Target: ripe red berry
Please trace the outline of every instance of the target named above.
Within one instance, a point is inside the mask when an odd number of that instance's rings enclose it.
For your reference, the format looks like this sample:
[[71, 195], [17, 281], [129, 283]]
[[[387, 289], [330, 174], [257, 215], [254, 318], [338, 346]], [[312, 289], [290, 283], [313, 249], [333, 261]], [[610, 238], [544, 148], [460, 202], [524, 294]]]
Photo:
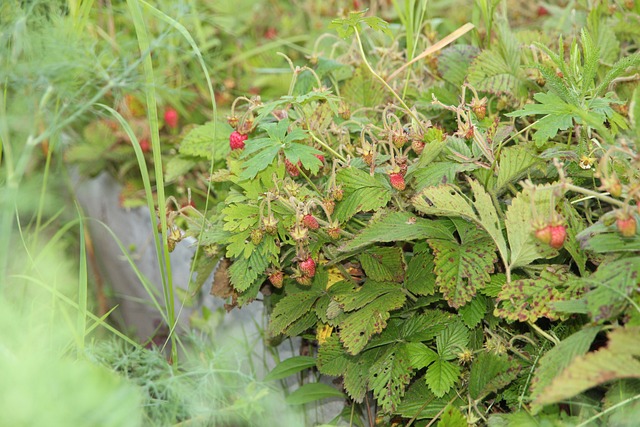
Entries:
[[164, 115], [164, 119], [165, 123], [168, 127], [173, 129], [177, 128], [178, 124], [179, 118], [178, 112], [173, 108], [169, 108], [165, 111]]
[[311, 230], [316, 230], [320, 227], [317, 220], [313, 215], [309, 214], [308, 214], [303, 216], [302, 222], [304, 226]]
[[289, 175], [293, 177], [297, 177], [298, 176], [300, 172], [298, 168], [302, 166], [301, 162], [299, 160], [297, 163], [297, 167], [287, 159], [285, 157], [285, 167]]
[[624, 237], [631, 237], [635, 235], [637, 230], [637, 226], [635, 218], [629, 215], [625, 217], [624, 216], [617, 219], [616, 224], [618, 230], [620, 234]]
[[313, 155], [317, 158], [323, 163], [325, 162], [325, 157], [323, 155], [319, 154], [318, 154]]
[[556, 225], [550, 226], [550, 230], [551, 238], [549, 244], [552, 248], [556, 249], [560, 249], [564, 244], [567, 234], [565, 225]]
[[275, 271], [269, 275], [268, 279], [273, 286], [277, 288], [282, 288], [284, 276], [282, 271]]
[[237, 131], [233, 131], [230, 135], [229, 140], [231, 149], [234, 150], [243, 149], [245, 146], [244, 140], [245, 142], [249, 136], [242, 134]]
[[401, 173], [397, 172], [393, 172], [389, 174], [390, 180], [392, 187], [399, 191], [403, 191], [406, 187], [406, 185], [404, 177]]
[[303, 274], [305, 276], [310, 278], [315, 276], [316, 269], [316, 265], [314, 260], [310, 257], [308, 257], [308, 258], [300, 262], [299, 265], [300, 270]]
[[148, 139], [144, 138], [143, 138], [139, 140], [139, 144], [142, 151], [142, 152], [146, 153], [151, 151], [151, 144]]

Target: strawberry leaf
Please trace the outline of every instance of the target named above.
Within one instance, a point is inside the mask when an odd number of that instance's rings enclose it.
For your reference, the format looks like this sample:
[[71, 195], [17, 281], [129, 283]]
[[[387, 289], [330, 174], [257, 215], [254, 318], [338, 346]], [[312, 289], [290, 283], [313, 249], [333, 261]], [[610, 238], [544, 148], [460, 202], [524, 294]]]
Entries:
[[362, 265], [363, 269], [367, 276], [376, 281], [388, 281], [403, 282], [405, 275], [405, 264], [402, 249], [395, 247], [377, 247], [362, 253], [359, 258]]
[[382, 409], [386, 412], [394, 411], [404, 394], [405, 390], [411, 379], [413, 370], [410, 356], [404, 343], [396, 346], [389, 346], [388, 350], [371, 366], [369, 377], [369, 386]]
[[467, 225], [467, 230], [460, 243], [454, 240], [431, 239], [427, 240], [433, 251], [436, 277], [436, 284], [451, 307], [459, 308], [469, 302], [476, 293], [477, 287], [483, 287], [490, 279], [489, 273], [493, 272], [497, 258], [493, 241], [484, 231], [476, 228], [472, 225]]
[[440, 358], [438, 358], [435, 362], [428, 367], [425, 377], [426, 382], [430, 389], [436, 397], [441, 397], [445, 395], [457, 381], [460, 375], [461, 371], [459, 366]]
[[351, 167], [339, 171], [336, 175], [337, 182], [343, 186], [344, 194], [343, 200], [337, 204], [334, 215], [334, 219], [341, 222], [345, 221], [352, 217], [356, 212], [364, 212], [377, 209], [385, 206], [391, 200], [391, 191], [388, 183], [381, 173], [373, 176], [364, 171]]
[[229, 143], [229, 135], [233, 129], [225, 122], [216, 122], [218, 123], [211, 122], [195, 127], [189, 131], [180, 144], [179, 153], [185, 156], [200, 157], [209, 160], [215, 160], [224, 159], [230, 150]]

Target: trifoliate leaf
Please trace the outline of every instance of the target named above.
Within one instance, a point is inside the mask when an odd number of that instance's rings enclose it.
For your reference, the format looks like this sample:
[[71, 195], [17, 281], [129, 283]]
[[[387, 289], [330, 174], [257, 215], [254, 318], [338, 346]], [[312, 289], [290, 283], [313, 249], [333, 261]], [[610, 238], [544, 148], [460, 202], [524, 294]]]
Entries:
[[407, 212], [393, 212], [375, 219], [357, 234], [354, 238], [350, 240], [339, 249], [342, 251], [349, 251], [360, 248], [374, 242], [406, 241], [431, 238], [446, 238], [452, 234], [452, 231], [442, 222], [422, 218]]
[[532, 399], [537, 399], [552, 382], [563, 370], [569, 366], [576, 357], [585, 354], [589, 349], [598, 332], [600, 331], [600, 327], [586, 327], [563, 340], [557, 345], [545, 353], [540, 359], [532, 381], [531, 390], [531, 395]]
[[409, 342], [404, 345], [407, 351], [408, 357], [409, 355], [411, 365], [414, 369], [418, 370], [428, 366], [433, 362], [439, 357], [437, 353], [428, 347], [424, 344], [420, 342]]
[[440, 358], [428, 367], [425, 377], [426, 382], [430, 389], [436, 397], [441, 397], [445, 395], [458, 380], [461, 371], [459, 366]]
[[299, 160], [304, 168], [309, 170], [313, 174], [317, 174], [323, 163], [315, 155], [322, 155], [321, 151], [307, 145], [291, 142], [286, 145], [284, 149], [284, 153], [286, 157], [292, 164], [296, 164]]
[[359, 310], [347, 315], [345, 319], [341, 324], [340, 339], [349, 353], [353, 355], [358, 354], [366, 345], [369, 341], [372, 335], [379, 333], [384, 329], [389, 318], [389, 311], [397, 309], [401, 307], [405, 300], [405, 294], [401, 292], [396, 292], [384, 294], [371, 303]]
[[568, 399], [588, 389], [608, 382], [625, 378], [640, 378], [640, 360], [640, 327], [625, 327], [615, 329], [609, 334], [607, 346], [596, 351], [575, 357], [570, 363], [549, 385], [539, 392], [534, 402], [535, 405], [549, 404]]
[[437, 277], [436, 284], [451, 307], [458, 308], [469, 302], [476, 293], [477, 288], [481, 287], [491, 279], [489, 273], [493, 272], [497, 259], [493, 240], [482, 230], [476, 229], [473, 225], [469, 225], [469, 231], [460, 244], [454, 240], [445, 240], [435, 239], [427, 240], [434, 253], [435, 273]]
[[386, 281], [403, 282], [405, 275], [405, 266], [403, 252], [401, 248], [395, 247], [376, 247], [368, 250], [360, 255], [359, 260], [366, 275], [372, 279], [378, 281]]
[[189, 131], [181, 142], [179, 149], [180, 154], [186, 156], [198, 157], [210, 160], [217, 160], [224, 159], [230, 151], [229, 142], [229, 136], [233, 129], [225, 122], [218, 121], [217, 123], [211, 122], [195, 127]]

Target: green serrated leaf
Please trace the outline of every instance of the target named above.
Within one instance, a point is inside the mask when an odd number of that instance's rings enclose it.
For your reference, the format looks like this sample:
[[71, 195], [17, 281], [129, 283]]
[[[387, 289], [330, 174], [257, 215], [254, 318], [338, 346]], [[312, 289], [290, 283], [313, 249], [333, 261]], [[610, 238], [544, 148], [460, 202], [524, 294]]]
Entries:
[[477, 295], [467, 304], [459, 309], [459, 314], [461, 318], [464, 322], [467, 327], [472, 328], [479, 324], [482, 320], [486, 314], [488, 310], [487, 305], [487, 299], [482, 295]]
[[376, 247], [368, 250], [360, 255], [359, 260], [366, 275], [372, 279], [378, 281], [386, 281], [403, 282], [405, 275], [405, 266], [403, 252], [401, 248], [393, 247]]
[[295, 356], [284, 360], [279, 363], [265, 376], [264, 381], [271, 381], [285, 378], [291, 375], [295, 374], [304, 370], [312, 368], [316, 366], [316, 360], [314, 357], [306, 356]]
[[553, 403], [567, 399], [588, 389], [602, 384], [606, 382], [627, 378], [640, 378], [640, 363], [637, 359], [640, 355], [640, 327], [625, 327], [616, 329], [609, 333], [607, 346], [596, 351], [573, 358], [564, 370], [552, 380], [548, 386], [540, 390], [533, 405], [541, 405]]
[[405, 390], [411, 379], [413, 370], [411, 362], [411, 358], [404, 345], [399, 345], [390, 347], [371, 367], [369, 377], [369, 387], [373, 392], [374, 396], [384, 412], [393, 412], [404, 394]]
[[434, 261], [433, 256], [427, 251], [415, 253], [408, 263], [405, 284], [407, 290], [417, 295], [432, 295], [435, 290], [436, 276], [433, 271], [434, 267]]
[[233, 129], [225, 122], [220, 121], [218, 122], [209, 122], [203, 125], [197, 126], [187, 133], [180, 144], [179, 151], [180, 155], [204, 158], [208, 160], [215, 160], [224, 159], [230, 150], [229, 143], [229, 136]]
[[485, 190], [477, 181], [469, 180], [470, 185], [474, 196], [474, 201], [473, 206], [478, 214], [481, 225], [487, 232], [491, 236], [501, 255], [504, 260], [509, 259], [509, 253], [504, 236], [502, 232], [502, 226], [497, 212], [490, 195]]
[[418, 370], [428, 366], [432, 363], [438, 358], [438, 354], [424, 344], [419, 342], [409, 342], [404, 345], [407, 351], [408, 357], [409, 355], [411, 365], [414, 369]]
[[480, 51], [477, 47], [469, 45], [454, 45], [441, 50], [437, 63], [439, 72], [443, 79], [457, 87], [461, 87], [467, 76], [467, 71], [471, 63]]
[[304, 404], [329, 398], [344, 398], [344, 394], [332, 386], [322, 383], [309, 383], [303, 385], [289, 394], [285, 399], [285, 402], [290, 405], [300, 405]]
[[459, 366], [443, 359], [439, 358], [427, 368], [427, 371], [425, 377], [426, 382], [430, 389], [436, 397], [441, 397], [448, 393], [449, 391], [457, 381], [460, 375], [461, 371]]
[[463, 323], [458, 320], [447, 325], [444, 330], [439, 333], [436, 338], [436, 344], [439, 356], [444, 360], [451, 360], [456, 359], [458, 354], [463, 350], [466, 349], [469, 343], [469, 330], [465, 327]]
[[270, 332], [275, 335], [285, 332], [288, 327], [295, 321], [299, 319], [310, 311], [314, 304], [321, 294], [320, 292], [309, 289], [308, 291], [291, 294], [286, 296], [279, 301], [276, 305], [271, 316], [270, 327]]
[[380, 83], [370, 77], [367, 69], [363, 65], [355, 70], [352, 78], [347, 81], [341, 89], [341, 95], [352, 107], [352, 109], [364, 107], [367, 108], [374, 107], [381, 104], [384, 98], [385, 94], [384, 90]]
[[434, 271], [437, 277], [436, 284], [451, 307], [458, 308], [469, 302], [476, 293], [477, 288], [481, 287], [491, 279], [489, 273], [493, 272], [497, 258], [493, 241], [483, 230], [477, 229], [473, 225], [469, 225], [468, 233], [459, 244], [456, 240], [443, 240], [433, 239], [427, 240], [434, 253]]
[[532, 189], [526, 189], [519, 193], [511, 200], [511, 204], [506, 212], [505, 221], [511, 254], [510, 259], [510, 269], [527, 265], [539, 258], [548, 258], [557, 255], [557, 251], [548, 245], [544, 245], [535, 238], [533, 224], [536, 220], [533, 205], [538, 213], [552, 212], [555, 206], [551, 206], [554, 190], [552, 186], [537, 186]]
[[319, 346], [318, 353], [317, 364], [319, 372], [325, 375], [339, 376], [344, 374], [349, 363], [352, 363], [352, 357], [347, 355], [336, 334], [331, 334], [326, 341]]
[[430, 187], [426, 188], [412, 198], [412, 205], [421, 212], [432, 215], [445, 216], [463, 217], [477, 221], [477, 217], [468, 199], [460, 193], [455, 186], [446, 184], [436, 187]]
[[442, 414], [438, 423], [436, 427], [468, 427], [467, 419], [461, 412], [458, 408], [452, 405], [449, 405]]
[[343, 222], [349, 219], [357, 212], [364, 212], [381, 208], [385, 206], [391, 199], [391, 192], [387, 182], [383, 179], [381, 173], [373, 177], [367, 172], [351, 167], [339, 171], [336, 175], [337, 182], [343, 186], [344, 192], [344, 198], [337, 206], [333, 216], [338, 221]]
[[339, 287], [334, 285], [330, 289], [330, 294], [335, 301], [339, 303], [342, 309], [347, 312], [359, 309], [370, 303], [380, 296], [390, 293], [399, 294], [403, 292], [397, 283], [379, 282], [368, 278], [363, 285], [357, 287], [353, 284], [345, 281], [344, 284], [348, 284], [349, 287]]
[[472, 398], [476, 400], [482, 399], [489, 394], [497, 391], [506, 386], [517, 377], [519, 365], [505, 355], [497, 355], [492, 353], [482, 352], [478, 356], [474, 361], [471, 370], [469, 380], [469, 393]]
[[403, 304], [405, 300], [405, 294], [401, 292], [393, 292], [384, 294], [371, 303], [361, 309], [346, 316], [345, 320], [341, 323], [340, 338], [348, 353], [353, 355], [357, 354], [366, 346], [373, 334], [380, 333], [386, 326], [390, 311], [400, 308]]
[[241, 258], [235, 259], [228, 271], [229, 273], [231, 283], [236, 290], [240, 292], [246, 291], [265, 271], [269, 264], [269, 263], [265, 256], [258, 251], [253, 251], [248, 258]]
[[545, 317], [551, 320], [556, 320], [559, 315], [553, 307], [553, 302], [564, 300], [563, 295], [557, 288], [567, 282], [568, 273], [565, 266], [554, 265], [545, 267], [538, 279], [526, 279], [516, 280], [504, 286], [497, 299], [497, 304], [494, 312], [495, 316], [514, 321], [527, 322], [534, 322], [540, 318]]
[[[404, 398], [398, 407], [396, 412], [405, 418], [422, 420], [423, 419], [431, 419], [441, 414], [443, 409], [448, 405], [450, 399], [449, 396], [438, 398], [430, 391], [424, 380], [417, 380], [407, 390]], [[457, 405], [464, 404], [459, 398], [456, 398], [452, 404]]]
[[569, 366], [576, 357], [585, 354], [589, 349], [593, 341], [601, 328], [599, 327], [586, 327], [563, 340], [557, 345], [544, 354], [540, 359], [539, 363], [532, 381], [531, 390], [531, 395], [532, 399], [537, 399], [552, 382], [563, 370]]
[[341, 251], [351, 251], [362, 247], [374, 242], [406, 241], [430, 238], [445, 238], [451, 235], [450, 229], [444, 223], [418, 217], [408, 212], [393, 212], [375, 219], [354, 237], [340, 248]]
[[222, 210], [223, 218], [225, 222], [223, 228], [224, 231], [238, 232], [246, 230], [250, 227], [252, 227], [258, 222], [259, 210], [259, 206], [248, 204], [230, 204]]
[[530, 168], [538, 162], [537, 157], [532, 154], [528, 149], [518, 146], [513, 147], [508, 147], [502, 150], [500, 154], [499, 168], [495, 191], [498, 195], [506, 191], [508, 184], [514, 183], [523, 177]]

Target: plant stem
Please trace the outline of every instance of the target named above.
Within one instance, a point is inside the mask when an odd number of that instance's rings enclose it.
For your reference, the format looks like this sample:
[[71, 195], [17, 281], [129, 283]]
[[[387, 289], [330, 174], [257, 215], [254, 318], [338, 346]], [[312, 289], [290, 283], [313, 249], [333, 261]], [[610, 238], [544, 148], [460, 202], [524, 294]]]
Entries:
[[619, 207], [624, 208], [628, 206], [628, 204], [624, 202], [605, 195], [601, 193], [591, 190], [580, 187], [570, 183], [563, 183], [562, 185], [567, 191], [572, 191], [592, 197], [605, 202]]
[[387, 89], [398, 101], [406, 111], [424, 132], [428, 131], [427, 130], [415, 114], [407, 105], [402, 99], [384, 79], [374, 71], [367, 59], [364, 50], [361, 38], [359, 32], [357, 28], [355, 28], [355, 34], [357, 41], [359, 50], [362, 57], [363, 62], [372, 75], [382, 83]]
[[308, 131], [309, 135], [319, 144], [333, 155], [338, 158], [344, 162], [346, 162], [346, 158], [334, 150], [328, 145], [323, 141], [316, 136], [312, 131]]

